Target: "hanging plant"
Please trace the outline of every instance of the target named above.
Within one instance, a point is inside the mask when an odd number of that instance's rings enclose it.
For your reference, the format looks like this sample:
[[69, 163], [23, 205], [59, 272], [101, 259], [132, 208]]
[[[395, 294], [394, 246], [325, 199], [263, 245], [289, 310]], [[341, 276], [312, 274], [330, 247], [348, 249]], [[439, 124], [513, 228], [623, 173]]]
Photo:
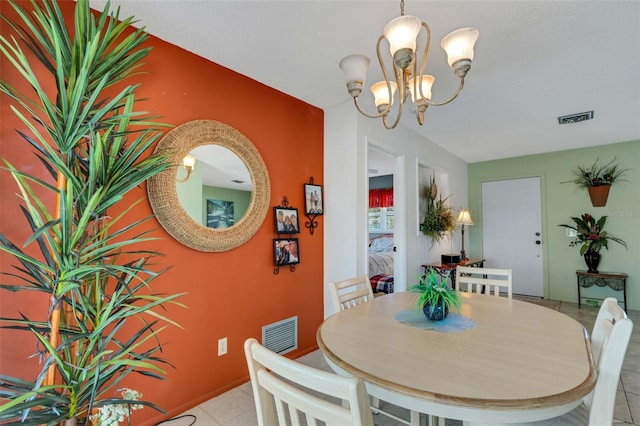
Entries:
[[423, 197], [426, 203], [426, 210], [425, 215], [420, 227], [421, 231], [435, 242], [441, 242], [445, 236], [453, 231], [455, 227], [455, 219], [453, 211], [446, 203], [448, 197], [443, 199], [441, 195], [438, 195], [438, 188], [435, 182], [435, 176], [431, 176], [429, 184], [425, 186]]
[[573, 171], [574, 179], [563, 183], [573, 182], [580, 188], [588, 191], [593, 207], [600, 207], [605, 206], [608, 198], [609, 190], [612, 184], [619, 181], [623, 181], [622, 176], [628, 169], [621, 169], [615, 158], [605, 164], [601, 164], [598, 157], [591, 166], [578, 165]]

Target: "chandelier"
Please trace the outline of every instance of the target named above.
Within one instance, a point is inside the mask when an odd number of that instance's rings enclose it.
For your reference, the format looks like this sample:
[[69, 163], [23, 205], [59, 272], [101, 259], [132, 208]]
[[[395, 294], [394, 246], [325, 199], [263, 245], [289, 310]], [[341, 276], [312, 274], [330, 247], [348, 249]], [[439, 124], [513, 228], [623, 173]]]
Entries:
[[[362, 114], [370, 118], [382, 118], [385, 128], [392, 129], [396, 127], [402, 114], [404, 105], [410, 95], [416, 111], [416, 118], [421, 126], [424, 122], [424, 114], [428, 106], [441, 106], [453, 101], [461, 91], [464, 85], [464, 79], [471, 66], [474, 54], [473, 49], [479, 34], [478, 30], [471, 28], [463, 28], [450, 33], [442, 40], [441, 45], [447, 54], [449, 65], [460, 81], [456, 92], [449, 98], [441, 102], [431, 101], [431, 90], [435, 77], [423, 73], [427, 61], [431, 39], [431, 31], [429, 25], [410, 15], [404, 15], [404, 0], [400, 0], [401, 15], [388, 22], [377, 42], [377, 55], [385, 80], [374, 83], [370, 89], [374, 96], [378, 114], [370, 114], [362, 110], [358, 98], [362, 91], [370, 61], [368, 57], [356, 54], [343, 58], [339, 65], [344, 73], [348, 92], [353, 97], [356, 108]], [[395, 81], [390, 81], [381, 52], [381, 45], [383, 40], [387, 41], [393, 61], [393, 72]], [[419, 66], [416, 55], [417, 50], [417, 38], [422, 28], [426, 31], [426, 41]], [[394, 122], [390, 126], [387, 119], [393, 104], [396, 90], [400, 102]]]

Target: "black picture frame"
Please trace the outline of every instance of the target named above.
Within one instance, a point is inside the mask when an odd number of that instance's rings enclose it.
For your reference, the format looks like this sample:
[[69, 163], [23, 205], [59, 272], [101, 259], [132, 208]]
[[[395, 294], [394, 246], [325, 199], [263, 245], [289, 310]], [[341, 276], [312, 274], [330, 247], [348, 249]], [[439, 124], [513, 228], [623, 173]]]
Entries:
[[300, 233], [300, 226], [298, 210], [297, 208], [283, 207], [274, 207], [274, 223], [277, 234], [296, 234]]
[[304, 187], [305, 211], [305, 215], [315, 215], [313, 216], [323, 215], [323, 199], [322, 186], [313, 184], [305, 184]]
[[294, 265], [300, 263], [300, 247], [298, 238], [291, 238], [287, 239], [273, 239], [274, 266], [279, 266]]

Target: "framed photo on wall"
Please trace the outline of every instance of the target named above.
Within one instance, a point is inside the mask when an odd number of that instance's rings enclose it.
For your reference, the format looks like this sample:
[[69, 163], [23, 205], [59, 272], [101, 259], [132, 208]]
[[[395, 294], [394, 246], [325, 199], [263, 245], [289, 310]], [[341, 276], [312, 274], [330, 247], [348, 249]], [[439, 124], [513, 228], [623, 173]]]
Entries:
[[207, 199], [207, 227], [212, 228], [228, 228], [234, 225], [234, 202], [214, 199]]
[[274, 263], [276, 266], [293, 265], [300, 263], [300, 259], [298, 239], [296, 238], [292, 238], [290, 239], [274, 239], [273, 254], [274, 252]]
[[296, 234], [300, 232], [300, 229], [298, 215], [298, 211], [296, 208], [280, 207], [274, 207], [274, 213], [276, 233], [281, 234]]
[[305, 213], [308, 215], [323, 215], [323, 199], [322, 188], [320, 185], [310, 184], [304, 184], [305, 204]]

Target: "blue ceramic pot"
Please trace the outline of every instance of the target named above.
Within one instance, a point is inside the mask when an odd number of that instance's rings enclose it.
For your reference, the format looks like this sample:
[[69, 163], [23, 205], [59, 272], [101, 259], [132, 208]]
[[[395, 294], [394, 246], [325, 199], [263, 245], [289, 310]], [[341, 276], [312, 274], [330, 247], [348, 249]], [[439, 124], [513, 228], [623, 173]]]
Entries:
[[438, 321], [442, 320], [446, 318], [449, 312], [448, 306], [444, 306], [442, 303], [437, 304], [433, 310], [431, 304], [427, 304], [423, 306], [423, 311], [427, 319], [433, 321]]

